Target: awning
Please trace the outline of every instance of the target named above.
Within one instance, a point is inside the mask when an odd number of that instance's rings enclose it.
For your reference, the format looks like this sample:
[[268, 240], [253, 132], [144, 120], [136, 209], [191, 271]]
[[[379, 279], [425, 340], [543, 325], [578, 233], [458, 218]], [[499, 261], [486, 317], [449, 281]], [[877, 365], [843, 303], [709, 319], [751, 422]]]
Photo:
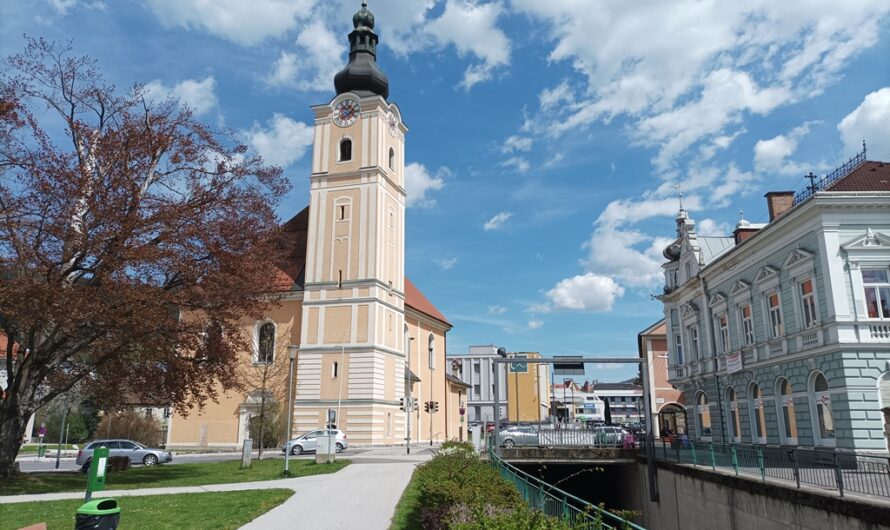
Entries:
[[406, 380], [408, 380], [412, 383], [416, 382], [420, 382], [421, 380], [415, 373], [408, 368], [406, 366], [405, 371], [405, 376]]

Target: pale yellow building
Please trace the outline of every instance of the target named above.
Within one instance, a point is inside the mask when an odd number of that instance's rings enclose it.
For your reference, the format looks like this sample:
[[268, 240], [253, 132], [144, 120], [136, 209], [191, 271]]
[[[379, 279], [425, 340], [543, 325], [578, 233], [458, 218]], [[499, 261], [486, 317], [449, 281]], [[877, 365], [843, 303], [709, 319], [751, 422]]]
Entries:
[[[248, 425], [264, 392], [280, 404], [286, 401], [289, 351], [297, 351], [293, 411], [295, 434], [326, 425], [330, 411], [335, 411], [335, 422], [353, 445], [404, 443], [409, 429], [411, 441], [455, 439], [464, 436], [458, 410], [465, 402], [466, 386], [448, 376], [445, 363], [446, 335], [452, 325], [405, 276], [405, 137], [407, 130], [398, 107], [389, 101], [388, 79], [377, 65], [373, 15], [363, 6], [353, 19], [355, 29], [350, 34], [350, 62], [335, 78], [336, 98], [313, 108], [315, 128], [309, 206], [285, 224], [282, 243], [289, 252], [287, 261], [278, 265], [283, 297], [258, 321], [245, 320], [242, 327], [254, 344], [253, 350], [242, 354], [241, 372], [248, 378], [269, 385], [248, 384], [244, 392], [221, 394], [218, 401], [185, 416], [179, 410], [172, 419], [168, 434], [169, 446], [239, 446], [247, 435]], [[417, 411], [405, 411], [399, 406], [409, 393], [420, 403]], [[425, 413], [423, 401], [437, 402], [438, 412]]]
[[[512, 422], [531, 422], [548, 421], [550, 412], [550, 364], [524, 363], [520, 360], [514, 363], [507, 363], [507, 412], [508, 420]], [[510, 355], [519, 360], [523, 358], [541, 359], [541, 354], [537, 352], [521, 352]]]

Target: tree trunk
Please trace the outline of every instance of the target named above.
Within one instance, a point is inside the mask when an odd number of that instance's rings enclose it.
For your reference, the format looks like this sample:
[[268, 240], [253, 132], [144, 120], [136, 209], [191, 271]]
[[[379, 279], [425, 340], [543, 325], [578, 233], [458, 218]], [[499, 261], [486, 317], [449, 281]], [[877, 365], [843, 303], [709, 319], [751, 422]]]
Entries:
[[23, 442], [28, 420], [34, 411], [22, 409], [15, 400], [9, 399], [0, 408], [0, 478], [8, 477], [19, 473], [15, 461]]
[[264, 438], [265, 416], [265, 392], [261, 399], [260, 409], [259, 424], [259, 446], [258, 459], [262, 461], [264, 446]]

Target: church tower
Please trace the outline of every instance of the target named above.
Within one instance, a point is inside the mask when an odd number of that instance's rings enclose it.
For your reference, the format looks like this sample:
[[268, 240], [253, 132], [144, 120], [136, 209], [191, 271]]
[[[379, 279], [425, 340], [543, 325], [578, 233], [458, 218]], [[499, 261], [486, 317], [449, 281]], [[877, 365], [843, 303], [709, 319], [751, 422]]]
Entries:
[[404, 140], [406, 131], [397, 106], [389, 102], [388, 79], [376, 62], [377, 38], [373, 16], [365, 2], [353, 18], [354, 30], [349, 34], [350, 52], [348, 65], [335, 76], [336, 97], [329, 103], [312, 107], [315, 117], [307, 249], [300, 346], [297, 367], [295, 433], [310, 430], [327, 423], [328, 410], [339, 411], [334, 422], [348, 434], [350, 442], [360, 444], [401, 443], [405, 437], [404, 413], [398, 408], [405, 389], [405, 293], [404, 260], [405, 231]]

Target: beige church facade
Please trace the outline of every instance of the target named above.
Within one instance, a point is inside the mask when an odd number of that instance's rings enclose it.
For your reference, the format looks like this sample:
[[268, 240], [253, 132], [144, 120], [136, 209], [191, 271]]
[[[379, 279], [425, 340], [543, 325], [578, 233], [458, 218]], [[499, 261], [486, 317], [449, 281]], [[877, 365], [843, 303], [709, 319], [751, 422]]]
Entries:
[[[288, 370], [291, 352], [295, 352], [293, 435], [325, 426], [333, 409], [337, 426], [346, 432], [350, 444], [396, 444], [405, 442], [410, 425], [410, 439], [416, 442], [465, 438], [460, 412], [465, 405], [465, 385], [447, 373], [445, 361], [447, 331], [453, 326], [405, 276], [405, 128], [399, 108], [388, 100], [388, 80], [376, 64], [376, 39], [373, 16], [364, 5], [353, 19], [355, 29], [350, 35], [350, 64], [334, 78], [337, 96], [328, 103], [313, 107], [315, 130], [309, 206], [283, 225], [282, 242], [289, 258], [278, 266], [282, 293], [276, 293], [263, 320], [243, 322], [243, 330], [255, 347], [242, 355], [240, 368], [245, 380], [244, 392], [222, 394], [201, 410], [177, 411], [170, 422], [167, 442], [170, 447], [238, 447], [248, 435], [249, 418], [256, 416], [261, 394], [286, 407]], [[400, 407], [409, 393], [420, 404], [414, 412]], [[424, 411], [424, 401], [436, 401], [439, 410], [431, 414]]]

